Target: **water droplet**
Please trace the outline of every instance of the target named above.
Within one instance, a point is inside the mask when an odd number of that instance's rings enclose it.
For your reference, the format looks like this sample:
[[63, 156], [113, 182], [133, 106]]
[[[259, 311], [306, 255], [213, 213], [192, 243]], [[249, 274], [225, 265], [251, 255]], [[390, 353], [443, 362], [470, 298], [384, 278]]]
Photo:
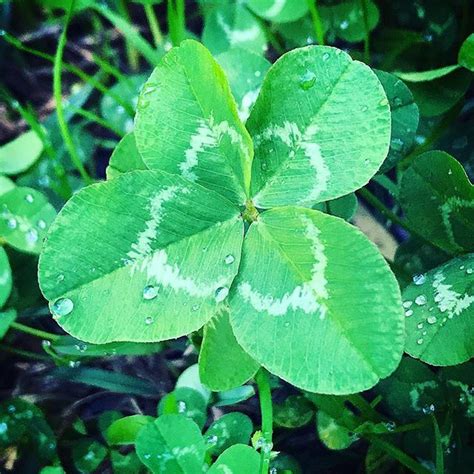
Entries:
[[77, 350], [82, 353], [86, 351], [87, 349], [87, 344], [81, 342], [81, 343], [75, 345], [76, 350]]
[[191, 309], [195, 312], [196, 311], [200, 308], [200, 305], [198, 304], [194, 304]]
[[226, 256], [224, 260], [225, 262], [225, 264], [229, 265], [233, 263], [234, 263], [235, 259], [233, 255], [230, 254]]
[[44, 230], [46, 227], [46, 222], [44, 220], [40, 219], [41, 220], [38, 220], [37, 224], [40, 229]]
[[290, 321], [289, 323], [288, 321], [284, 323], [284, 327], [287, 328], [290, 326]]
[[420, 295], [415, 298], [415, 303], [420, 306], [422, 306], [426, 304], [427, 303], [427, 299], [425, 295]]
[[431, 405], [427, 405], [422, 408], [422, 412], [426, 415], [431, 414], [435, 412], [435, 405], [433, 404], [429, 404]]
[[31, 203], [35, 202], [34, 201], [34, 198], [32, 194], [26, 194], [24, 198], [26, 202]]
[[427, 322], [430, 324], [434, 324], [438, 321], [437, 320], [436, 316], [430, 316], [427, 318]]
[[143, 298], [146, 300], [151, 300], [157, 297], [159, 291], [159, 287], [151, 285], [147, 285], [143, 290]]
[[330, 56], [331, 55], [327, 52], [325, 52], [322, 56], [323, 61], [325, 61], [329, 60]]
[[343, 20], [340, 24], [340, 29], [342, 30], [346, 30], [349, 26], [349, 22], [347, 20]]
[[256, 70], [254, 74], [256, 78], [261, 77], [261, 71], [257, 70], [257, 72]]
[[466, 274], [471, 275], [474, 273], [474, 270], [472, 268], [468, 268], [467, 270], [466, 268]]
[[9, 405], [7, 408], [8, 413], [15, 413], [16, 411], [16, 407], [13, 405]]
[[403, 307], [407, 309], [411, 307], [413, 303], [413, 302], [409, 300], [404, 302], [403, 303]]
[[449, 169], [448, 171], [448, 175], [452, 175], [452, 169]]
[[215, 299], [217, 303], [224, 301], [228, 295], [229, 291], [230, 290], [226, 287], [220, 287], [216, 289], [215, 294]]
[[426, 276], [422, 274], [418, 274], [413, 277], [413, 283], [416, 285], [420, 285], [424, 284], [426, 280]]
[[395, 107], [400, 107], [403, 103], [402, 99], [398, 97], [396, 97], [393, 99], [393, 103]]
[[61, 282], [63, 281], [65, 277], [64, 278], [64, 274], [59, 274], [57, 278], [57, 282]]
[[42, 344], [41, 342], [43, 348], [47, 348], [51, 346], [51, 341], [47, 340], [42, 340]]
[[423, 327], [423, 323], [421, 322], [417, 324], [417, 328], [420, 329], [424, 328]]
[[149, 453], [145, 453], [144, 455], [144, 459], [148, 459], [147, 460], [151, 458], [151, 454]]
[[213, 446], [213, 445], [217, 444], [218, 438], [216, 435], [208, 435], [206, 438], [206, 443]]
[[385, 423], [385, 426], [388, 431], [393, 431], [396, 427], [396, 423], [393, 421], [389, 421]]
[[393, 138], [391, 141], [390, 145], [393, 150], [398, 151], [402, 151], [404, 147], [404, 142], [399, 138]]
[[80, 361], [69, 361], [68, 366], [72, 368], [76, 368], [80, 366]]
[[405, 316], [408, 317], [412, 316], [413, 314], [413, 310], [409, 309], [410, 310], [405, 311]]
[[[302, 89], [306, 91], [313, 87], [316, 81], [316, 75], [312, 72], [308, 70], [307, 72], [300, 77], [300, 81], [299, 84], [301, 88]], [[323, 57], [324, 59], [324, 54]]]
[[364, 112], [366, 112], [368, 110], [368, 106], [366, 105], [365, 105], [361, 107], [361, 111]]
[[26, 234], [26, 241], [31, 245], [33, 245], [37, 243], [39, 238], [38, 232], [36, 229], [32, 228], [33, 229], [29, 229]]
[[17, 226], [17, 222], [15, 218], [9, 218], [7, 221], [7, 227], [11, 229], [15, 229]]
[[379, 103], [380, 106], [385, 106], [389, 104], [389, 102], [387, 98], [386, 97], [382, 99]]
[[8, 427], [7, 423], [3, 422], [1, 422], [0, 425], [0, 435], [2, 435], [6, 433], [8, 429]]
[[153, 322], [153, 318], [150, 316], [149, 316], [145, 318], [145, 324], [147, 325], [151, 325]]
[[187, 407], [187, 406], [185, 402], [186, 401], [180, 400], [177, 402], [178, 410], [179, 413], [184, 413], [186, 411]]
[[67, 315], [71, 313], [74, 307], [74, 305], [71, 299], [67, 298], [58, 298], [53, 304], [51, 310], [52, 308], [53, 315], [57, 317], [61, 317]]
[[423, 339], [421, 338], [417, 340], [417, 344], [420, 345], [424, 344], [423, 343]]

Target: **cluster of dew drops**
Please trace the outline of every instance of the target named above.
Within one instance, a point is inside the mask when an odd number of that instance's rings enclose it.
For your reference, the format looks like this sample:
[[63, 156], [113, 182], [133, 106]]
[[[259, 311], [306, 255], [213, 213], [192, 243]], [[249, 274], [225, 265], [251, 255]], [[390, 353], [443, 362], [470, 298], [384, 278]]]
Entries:
[[[426, 296], [421, 292], [413, 301], [409, 300], [403, 302], [403, 306], [405, 310], [405, 317], [411, 317], [414, 313], [412, 307], [414, 302], [418, 306], [425, 306], [428, 301]], [[424, 328], [424, 321], [420, 321], [417, 325], [417, 327], [421, 332], [422, 337], [418, 338], [416, 342], [418, 345], [422, 345], [424, 341], [423, 337], [427, 335], [427, 331]], [[413, 276], [413, 283], [418, 286], [422, 286], [426, 281], [426, 276], [423, 274]], [[426, 323], [431, 326], [435, 325], [438, 321], [438, 318], [434, 315], [429, 315], [426, 319]], [[468, 275], [474, 275], [474, 270], [470, 267], [466, 269], [464, 265], [461, 265], [459, 270], [464, 271]], [[452, 314], [448, 314], [447, 317], [443, 317], [439, 323], [441, 327], [448, 321], [446, 320], [454, 318]], [[431, 307], [427, 311], [432, 312], [435, 308]], [[436, 295], [433, 301], [438, 302], [438, 298]]]
[[[51, 307], [54, 319], [56, 319], [69, 314], [73, 311], [74, 307], [73, 301], [70, 298], [62, 297], [56, 300]], [[160, 285], [147, 285], [143, 288], [142, 295], [143, 299], [148, 301], [156, 299], [159, 295], [160, 291]], [[223, 302], [227, 297], [229, 293], [229, 289], [223, 285], [215, 289], [214, 298], [217, 303]], [[224, 259], [224, 265], [232, 265], [235, 261], [235, 257], [231, 254], [227, 254]], [[154, 322], [154, 318], [148, 315], [145, 319], [145, 324], [150, 325]], [[194, 312], [199, 310], [200, 306], [199, 304], [195, 304], [190, 308]], [[65, 276], [61, 275], [58, 278], [58, 282], [63, 280]]]
[[[32, 226], [26, 231], [25, 236], [26, 241], [29, 245], [33, 246], [38, 243], [39, 237], [39, 231], [44, 231], [47, 227], [46, 223], [43, 219], [39, 219], [36, 223], [36, 227]], [[6, 226], [12, 231], [20, 227], [19, 221], [15, 216], [8, 208], [7, 204], [3, 204], [2, 215], [3, 218], [6, 222]], [[24, 196], [24, 200], [29, 204], [33, 204], [35, 199], [32, 194], [29, 193]]]

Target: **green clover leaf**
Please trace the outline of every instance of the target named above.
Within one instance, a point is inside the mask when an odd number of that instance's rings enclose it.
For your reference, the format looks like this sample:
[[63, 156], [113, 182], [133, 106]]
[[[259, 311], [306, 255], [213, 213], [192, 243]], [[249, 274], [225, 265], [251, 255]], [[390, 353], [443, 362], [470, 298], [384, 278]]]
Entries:
[[[404, 319], [397, 281], [375, 246], [354, 227], [337, 218], [306, 207], [342, 196], [362, 187], [380, 168], [389, 150], [391, 125], [389, 102], [376, 75], [366, 66], [333, 47], [311, 46], [285, 54], [268, 72], [245, 129], [223, 70], [201, 44], [186, 40], [163, 58], [143, 88], [139, 101], [134, 133], [115, 151], [109, 181], [82, 189], [67, 203], [51, 227], [39, 262], [40, 285], [56, 320], [71, 335], [94, 344], [118, 341], [152, 342], [179, 337], [205, 326], [200, 369], [202, 380], [216, 390], [227, 390], [251, 378], [259, 364], [298, 387], [321, 393], [349, 393], [367, 389], [397, 368], [404, 346]], [[225, 379], [225, 367], [232, 371], [233, 382]]]

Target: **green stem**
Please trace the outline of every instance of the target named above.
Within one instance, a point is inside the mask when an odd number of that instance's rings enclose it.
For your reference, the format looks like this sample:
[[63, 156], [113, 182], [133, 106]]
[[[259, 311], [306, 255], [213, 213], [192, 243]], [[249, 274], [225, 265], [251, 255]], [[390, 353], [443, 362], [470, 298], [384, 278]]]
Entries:
[[321, 19], [317, 5], [317, 0], [307, 0], [307, 4], [310, 12], [315, 33], [317, 42], [320, 46], [325, 44], [323, 27]]
[[111, 131], [116, 135], [121, 138], [124, 136], [123, 132], [114, 126], [92, 112], [78, 107], [75, 111], [76, 114], [81, 116], [92, 122], [96, 123], [102, 127]]
[[261, 368], [258, 372], [255, 377], [258, 389], [262, 422], [262, 433], [264, 441], [263, 445], [261, 448], [261, 455], [260, 474], [267, 474], [269, 470], [272, 446], [273, 422], [273, 412], [271, 392], [269, 381], [268, 374], [264, 368]]
[[65, 118], [62, 100], [62, 58], [67, 39], [67, 30], [71, 18], [74, 5], [74, 0], [72, 0], [71, 4], [67, 13], [63, 30], [59, 38], [58, 45], [56, 52], [53, 71], [53, 94], [55, 99], [57, 111], [57, 118], [61, 134], [70, 155], [73, 163], [86, 184], [91, 184], [93, 181], [88, 174], [83, 165], [80, 159], [76, 149]]
[[144, 9], [147, 19], [154, 41], [156, 48], [160, 47], [163, 41], [163, 39], [158, 21], [152, 4], [144, 3]]
[[17, 322], [13, 322], [10, 324], [10, 328], [11, 328], [24, 333], [40, 338], [44, 340], [54, 341], [59, 340], [60, 336], [48, 332], [33, 328]]
[[432, 471], [430, 471], [424, 467], [414, 459], [405, 453], [395, 446], [388, 442], [380, 439], [375, 436], [367, 436], [371, 443], [388, 454], [397, 461], [401, 464], [405, 466], [417, 474], [428, 474]]
[[370, 64], [370, 30], [368, 20], [368, 7], [367, 0], [361, 0], [361, 7], [363, 14], [363, 18], [365, 31], [364, 40], [364, 60], [366, 64]]
[[11, 347], [0, 343], [0, 350], [4, 351], [5, 352], [17, 355], [30, 359], [32, 359], [44, 361], [50, 361], [50, 358], [47, 356], [43, 356], [43, 355], [28, 351]]
[[372, 421], [376, 423], [381, 421], [383, 418], [373, 407], [362, 395], [357, 393], [358, 394], [348, 395], [347, 400], [355, 407], [359, 410], [362, 416], [366, 419]]
[[[139, 57], [138, 52], [130, 42], [126, 36], [125, 39], [125, 45], [127, 58], [130, 68], [134, 71], [138, 70], [139, 62]], [[117, 9], [120, 15], [129, 23], [131, 23], [131, 18], [127, 7], [126, 0], [117, 0]]]
[[168, 30], [173, 46], [178, 46], [180, 42], [184, 39], [185, 33], [185, 5], [184, 0], [168, 0], [167, 7]]
[[[67, 71], [75, 75], [85, 82], [105, 95], [108, 95], [116, 101], [120, 105], [124, 107], [129, 115], [133, 117], [134, 111], [132, 107], [118, 95], [113, 93], [110, 89], [105, 86], [99, 81], [75, 66], [67, 63], [63, 62], [63, 68]], [[18, 49], [54, 63], [55, 59], [53, 56], [38, 50], [26, 46], [13, 36], [7, 33], [4, 37], [6, 41], [14, 46]], [[95, 54], [93, 59], [97, 62]], [[106, 72], [110, 72], [108, 69]]]
[[405, 229], [406, 231], [410, 233], [418, 236], [418, 233], [407, 223], [400, 218], [383, 204], [380, 200], [367, 189], [362, 187], [358, 192], [359, 195], [371, 205], [377, 209], [381, 214], [394, 223]]

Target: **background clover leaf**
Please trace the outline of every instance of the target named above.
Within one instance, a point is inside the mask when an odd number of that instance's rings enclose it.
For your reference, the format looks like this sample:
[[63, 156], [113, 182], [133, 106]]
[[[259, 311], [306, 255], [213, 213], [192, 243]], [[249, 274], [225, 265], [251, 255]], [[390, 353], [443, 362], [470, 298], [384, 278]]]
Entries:
[[474, 356], [474, 335], [473, 331], [474, 307], [474, 297], [471, 292], [474, 287], [474, 254], [469, 254], [449, 261], [425, 274], [418, 275], [412, 284], [406, 287], [403, 292], [407, 335], [406, 350], [411, 356], [433, 365], [452, 365], [464, 362]]
[[[147, 171], [134, 171], [120, 176], [110, 181], [88, 187], [76, 194], [63, 209], [53, 225], [40, 260], [39, 276], [42, 290], [58, 323], [73, 336], [92, 343], [102, 343], [114, 341], [156, 341], [185, 335], [197, 329], [213, 316], [217, 307], [226, 297], [231, 283], [237, 271], [243, 234], [243, 225], [238, 209], [221, 196], [181, 178], [161, 172]], [[231, 264], [227, 262], [230, 255], [234, 258]]]
[[474, 187], [470, 182], [462, 165], [447, 153], [439, 151], [430, 151], [422, 154], [414, 159], [410, 166], [403, 174], [400, 187], [400, 201], [407, 218], [418, 232], [429, 240], [450, 253], [460, 253], [474, 250], [474, 244], [471, 239], [474, 232]]
[[379, 169], [388, 152], [391, 124], [389, 103], [381, 84], [374, 73], [364, 64], [353, 60], [345, 53], [335, 48], [319, 46], [310, 46], [286, 53], [270, 68], [248, 121], [247, 126], [254, 141], [255, 153], [252, 169], [252, 196], [257, 207], [266, 208], [294, 204], [309, 206], [347, 194], [363, 186]]

